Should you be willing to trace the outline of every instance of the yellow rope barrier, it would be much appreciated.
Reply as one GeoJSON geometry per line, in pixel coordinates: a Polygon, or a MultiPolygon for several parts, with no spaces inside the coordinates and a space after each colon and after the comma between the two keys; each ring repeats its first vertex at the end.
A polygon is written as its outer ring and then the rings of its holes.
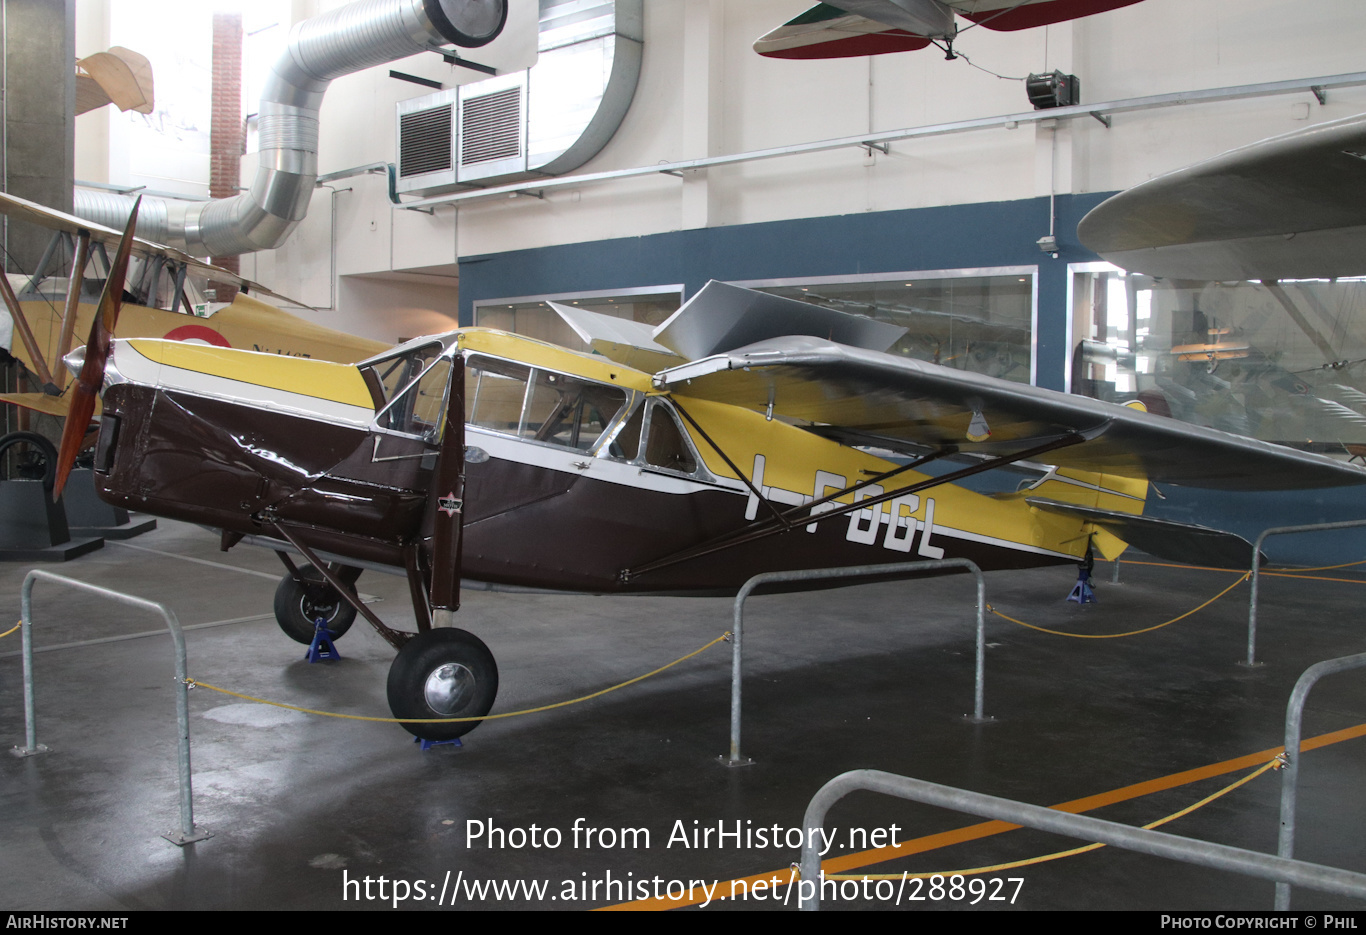
{"type": "Polygon", "coordinates": [[[199,687],[249,701],[320,716],[371,722],[415,724],[433,724],[491,720],[541,712],[590,700],[649,678],[698,655],[718,643],[728,639],[732,634],[728,631],[695,651],[673,661],[652,671],[605,689],[578,698],[525,710],[485,715],[480,717],[432,718],[392,718],[352,715],[324,711],[272,701],[232,691],[190,678],[185,681],[190,688],[199,687]]]}
{"type": "Polygon", "coordinates": [[[988,611],[1003,619],[1034,630],[1060,636],[1089,639],[1104,639],[1126,637],[1153,631],[1177,622],[1198,612],[1219,599],[1243,582],[1250,578],[1250,573],[1245,572],[1232,584],[1205,602],[1181,615],[1159,624],[1145,628],[1117,634],[1079,634],[1050,629],[1027,623],[999,612],[990,604],[986,605],[988,611]]]}
{"type": "Polygon", "coordinates": [[[1301,568],[1295,567],[1292,571],[1299,572],[1308,572],[1328,570],[1332,570],[1350,567],[1366,563],[1366,559],[1335,565],[1301,568]]]}
{"type": "Polygon", "coordinates": [[[18,630],[22,627],[22,620],[10,629],[0,634],[0,639],[10,635],[18,630]]]}
{"type": "MultiPolygon", "coordinates": [[[[926,878],[940,876],[947,879],[953,876],[966,876],[1003,871],[1059,859],[1099,849],[1108,845],[1101,843],[1092,844],[1029,859],[969,869],[939,872],[863,875],[845,874],[824,876],[830,880],[894,880],[926,878]]],[[[1273,768],[1278,768],[1283,761],[1278,756],[1249,774],[1197,802],[1170,815],[1142,826],[1145,830],[1152,830],[1184,816],[1237,789],[1273,768]]]]}
{"type": "MultiPolygon", "coordinates": [[[[1227,573],[1239,573],[1239,569],[1172,563],[1125,559],[1119,564],[1137,566],[1172,568],[1184,570],[1202,570],[1227,573]]],[[[1318,578],[1307,575],[1300,575],[1287,571],[1268,570],[1265,566],[1260,573],[1262,577],[1286,577],[1360,584],[1366,584],[1362,579],[1318,578]]],[[[1346,567],[1366,563],[1366,559],[1338,566],[1326,566],[1319,568],[1297,569],[1301,571],[1315,571],[1346,567]]]]}

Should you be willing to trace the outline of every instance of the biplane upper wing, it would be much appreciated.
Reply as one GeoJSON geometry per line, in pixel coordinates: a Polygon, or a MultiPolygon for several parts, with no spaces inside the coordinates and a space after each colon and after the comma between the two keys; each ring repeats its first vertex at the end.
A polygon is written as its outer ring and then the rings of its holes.
{"type": "Polygon", "coordinates": [[[1263,140],[1157,177],[1110,198],[1091,211],[1077,227],[1081,242],[1108,260],[1127,269],[1156,276],[1214,281],[1250,279],[1325,278],[1366,274],[1366,115],[1358,115],[1263,140]]]}
{"type": "Polygon", "coordinates": [[[1012,455],[1053,441],[1064,444],[1040,459],[1059,466],[1180,485],[1227,490],[1261,490],[1327,487],[1366,483],[1366,469],[1318,455],[1178,421],[1102,401],[1041,389],[899,356],[849,347],[806,335],[768,340],[656,373],[655,385],[684,397],[697,397],[763,411],[849,444],[879,446],[905,452],[952,449],[991,456],[1012,455]]]}
{"type": "Polygon", "coordinates": [[[954,14],[992,30],[1011,31],[1070,20],[1130,5],[1140,0],[838,0],[835,4],[820,3],[755,41],[754,48],[759,54],[774,58],[799,59],[838,58],[914,50],[929,46],[932,39],[952,39],[957,31],[954,14]]]}
{"type": "MultiPolygon", "coordinates": [[[[0,212],[14,219],[74,235],[88,231],[92,243],[117,246],[122,232],[0,191],[0,212]]],[[[233,284],[252,295],[269,297],[293,306],[308,308],[304,303],[276,293],[237,274],[205,262],[171,247],[137,238],[130,249],[133,256],[158,256],[183,264],[192,272],[218,282],[233,284]]]]}

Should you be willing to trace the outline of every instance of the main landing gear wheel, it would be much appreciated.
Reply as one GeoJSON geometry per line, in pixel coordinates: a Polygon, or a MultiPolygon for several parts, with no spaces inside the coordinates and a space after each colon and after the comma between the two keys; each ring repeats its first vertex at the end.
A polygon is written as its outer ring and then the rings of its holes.
{"type": "Polygon", "coordinates": [[[282,579],[275,593],[273,609],[277,622],[286,635],[303,645],[311,645],[315,633],[316,619],[322,617],[334,640],[341,637],[350,627],[356,616],[356,610],[340,596],[336,590],[326,583],[320,572],[311,565],[303,565],[299,571],[307,583],[302,586],[288,574],[282,579]]]}
{"type": "MultiPolygon", "coordinates": [[[[442,718],[459,717],[482,718],[492,708],[498,688],[498,674],[493,655],[479,638],[467,631],[451,628],[435,628],[414,637],[401,649],[390,669],[387,686],[389,705],[396,718],[442,718]]],[[[453,740],[474,729],[481,721],[473,720],[444,723],[403,723],[403,727],[415,736],[432,741],[453,740]]]]}

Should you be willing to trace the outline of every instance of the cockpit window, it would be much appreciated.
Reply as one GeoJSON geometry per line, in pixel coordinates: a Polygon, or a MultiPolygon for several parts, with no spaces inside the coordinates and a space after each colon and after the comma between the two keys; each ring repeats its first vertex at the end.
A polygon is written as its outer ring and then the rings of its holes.
{"type": "Polygon", "coordinates": [[[377,410],[382,409],[392,401],[396,395],[417,377],[442,353],[443,347],[440,343],[431,343],[363,365],[360,370],[369,388],[377,410]]]}
{"type": "Polygon", "coordinates": [[[645,460],[646,464],[692,474],[697,468],[697,463],[684,439],[682,430],[672,412],[657,401],[651,411],[645,446],[645,460]]]}
{"type": "Polygon", "coordinates": [[[689,474],[697,473],[698,465],[696,455],[674,413],[666,403],[659,399],[653,399],[638,408],[616,436],[609,448],[608,455],[617,459],[689,474]]]}
{"type": "Polygon", "coordinates": [[[472,356],[466,367],[466,403],[468,424],[510,435],[589,452],[626,404],[626,392],[620,388],[546,370],[472,356]]]}
{"type": "Polygon", "coordinates": [[[419,436],[430,443],[438,440],[443,432],[446,406],[446,395],[451,369],[450,359],[439,359],[382,411],[375,422],[379,427],[406,434],[419,436]]]}

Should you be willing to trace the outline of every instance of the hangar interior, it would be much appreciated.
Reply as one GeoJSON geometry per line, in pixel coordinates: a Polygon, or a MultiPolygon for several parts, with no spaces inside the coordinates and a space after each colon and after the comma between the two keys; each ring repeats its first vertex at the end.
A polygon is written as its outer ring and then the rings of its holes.
{"type": "MultiPolygon", "coordinates": [[[[942,48],[826,59],[764,58],[753,42],[809,7],[791,0],[510,0],[506,29],[487,47],[342,62],[312,101],[317,121],[290,121],[263,95],[300,25],[346,14],[345,2],[249,0],[215,9],[125,0],[4,1],[4,190],[118,229],[136,191],[158,207],[161,239],[291,298],[300,319],[388,345],[470,324],[588,350],[550,302],[657,327],[714,279],[904,328],[888,353],[1016,383],[1148,408],[1183,422],[1344,458],[1366,444],[1366,279],[1202,282],[1125,272],[1079,242],[1077,223],[1114,193],[1240,146],[1366,112],[1365,14],[1355,0],[1150,0],[1019,32],[969,28],[942,48]],[[282,243],[228,254],[196,253],[212,223],[182,220],[205,205],[254,193],[279,140],[311,135],[317,164],[282,243]],[[73,117],[75,62],[120,46],[150,59],[158,98],[148,114],[102,106],[73,117]],[[1079,78],[1081,108],[1034,109],[1024,76],[1057,72],[1079,78]],[[213,139],[225,114],[237,134],[225,159],[213,139]]],[[[1262,579],[1258,664],[1246,666],[1247,585],[1227,570],[1172,564],[1132,549],[1095,569],[1097,604],[1067,603],[1075,566],[993,572],[987,579],[984,720],[973,720],[973,587],[958,575],[754,598],[745,639],[744,766],[729,766],[730,646],[722,643],[642,682],[574,706],[484,723],[462,745],[419,750],[397,725],[328,719],[197,688],[189,697],[195,821],[214,837],[178,848],[160,837],[178,822],[172,647],[154,618],[45,581],[34,586],[37,737],[51,752],[3,760],[4,902],[33,910],[260,908],[796,908],[792,848],[751,832],[799,828],[810,796],[844,770],[875,769],[1140,826],[1176,812],[1271,761],[1296,679],[1310,664],[1362,651],[1354,597],[1366,532],[1272,538],[1264,551],[1280,572],[1262,579]]],[[[842,835],[826,872],[893,875],[830,894],[822,908],[1270,910],[1273,884],[1113,849],[971,876],[986,886],[910,897],[901,874],[1005,865],[1069,849],[1079,842],[861,792],[830,813],[842,835]],[[896,826],[897,854],[857,834],[896,826]]],[[[282,567],[267,548],[221,549],[218,533],[163,518],[157,528],[48,570],[166,604],[188,629],[189,675],[201,682],[307,709],[383,717],[391,647],[363,625],[337,643],[342,658],[309,664],[275,625],[271,605],[282,567]]],[[[467,586],[457,619],[498,657],[498,714],[584,697],[677,660],[733,628],[730,598],[485,591],[467,586]]],[[[1313,690],[1306,720],[1295,857],[1363,873],[1366,688],[1350,671],[1313,690]]],[[[1361,487],[1246,493],[1157,484],[1144,514],[1256,536],[1269,527],[1366,518],[1361,487]]],[[[1163,828],[1177,834],[1274,854],[1281,784],[1271,772],[1163,828]]],[[[20,633],[0,642],[0,723],[16,745],[26,744],[20,633]]],[[[391,625],[415,629],[405,579],[367,571],[357,588],[391,625]]],[[[27,273],[42,245],[6,222],[7,270],[27,273]]],[[[1360,911],[1360,900],[1296,888],[1292,908],[1360,911]]],[[[17,615],[27,564],[0,563],[0,590],[17,615]]]]}

